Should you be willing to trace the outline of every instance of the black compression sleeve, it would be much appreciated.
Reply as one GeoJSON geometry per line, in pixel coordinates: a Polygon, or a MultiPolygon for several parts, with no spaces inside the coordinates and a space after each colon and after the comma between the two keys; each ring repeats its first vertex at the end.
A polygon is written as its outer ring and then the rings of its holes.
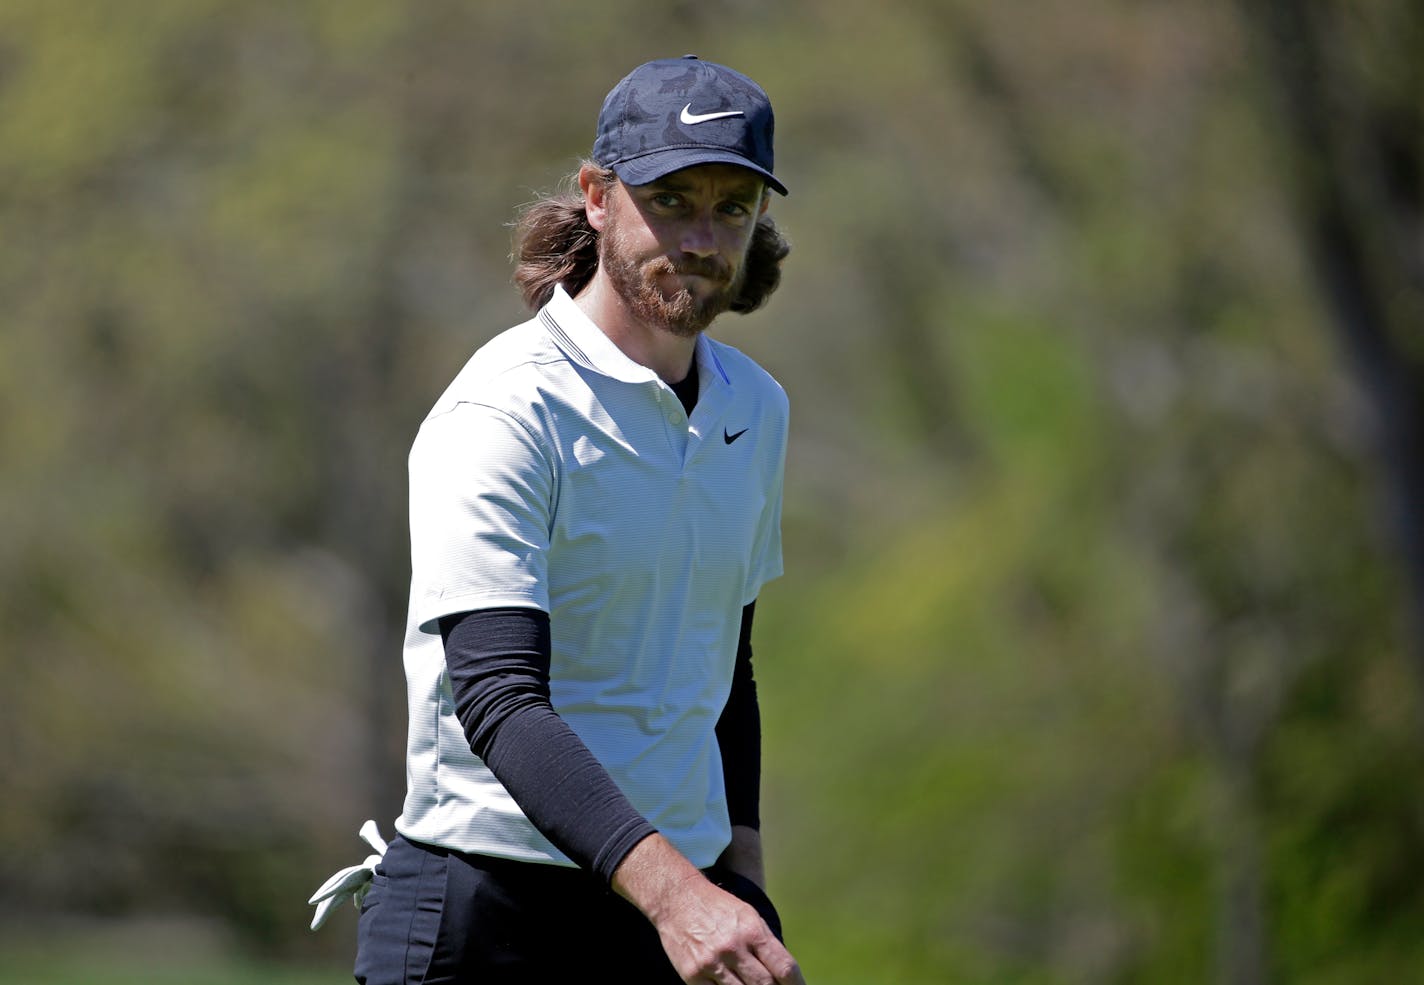
{"type": "Polygon", "coordinates": [[[484,761],[538,831],[578,865],[594,872],[607,883],[630,849],[655,829],[633,806],[580,738],[552,708],[549,689],[550,639],[548,614],[534,609],[492,609],[444,617],[439,621],[457,713],[473,751],[484,761]]]}
{"type": "Polygon", "coordinates": [[[751,632],[755,601],[743,609],[732,685],[726,705],[715,728],[722,759],[731,824],[759,828],[759,804],[761,749],[760,716],[756,685],[752,668],[751,632]]]}

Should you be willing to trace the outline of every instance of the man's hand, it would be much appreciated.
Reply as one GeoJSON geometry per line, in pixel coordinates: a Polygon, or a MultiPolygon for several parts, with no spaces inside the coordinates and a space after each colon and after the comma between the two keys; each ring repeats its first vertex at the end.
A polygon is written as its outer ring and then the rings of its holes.
{"type": "Polygon", "coordinates": [[[713,885],[661,835],[653,834],[637,844],[614,872],[613,888],[640,909],[656,927],[668,957],[685,984],[714,983],[718,985],[806,985],[797,963],[750,905],[713,885]]]}

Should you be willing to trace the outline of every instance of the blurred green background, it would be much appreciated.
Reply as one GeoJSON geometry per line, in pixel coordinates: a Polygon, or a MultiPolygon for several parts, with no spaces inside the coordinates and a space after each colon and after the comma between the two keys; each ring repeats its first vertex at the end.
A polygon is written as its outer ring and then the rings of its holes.
{"type": "Polygon", "coordinates": [[[400,636],[407,587],[405,453],[424,412],[476,345],[523,317],[508,262],[510,216],[587,154],[601,97],[635,63],[691,51],[761,80],[778,109],[778,170],[793,192],[772,207],[794,244],[781,291],[765,311],[715,327],[783,380],[794,405],[785,530],[788,575],[763,594],[756,641],[766,735],[765,841],[789,940],[813,985],[1403,982],[1424,969],[1424,521],[1424,8],[1411,0],[988,0],[555,2],[300,0],[0,0],[0,964],[0,983],[299,984],[350,980],[354,909],[311,935],[305,898],[330,872],[365,856],[355,830],[369,816],[389,835],[403,789],[400,636]]]}

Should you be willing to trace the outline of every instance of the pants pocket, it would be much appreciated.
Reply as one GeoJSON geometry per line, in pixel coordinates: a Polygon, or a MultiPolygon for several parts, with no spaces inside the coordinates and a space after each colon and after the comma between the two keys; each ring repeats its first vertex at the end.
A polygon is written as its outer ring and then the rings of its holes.
{"type": "Polygon", "coordinates": [[[419,849],[397,836],[391,844],[362,905],[358,928],[354,976],[359,985],[416,985],[425,981],[438,936],[444,904],[446,857],[419,849]]]}

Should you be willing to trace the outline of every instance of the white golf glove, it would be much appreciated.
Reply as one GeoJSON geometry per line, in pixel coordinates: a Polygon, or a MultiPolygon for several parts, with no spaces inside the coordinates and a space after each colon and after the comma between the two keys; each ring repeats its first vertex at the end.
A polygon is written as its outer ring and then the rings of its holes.
{"type": "Polygon", "coordinates": [[[342,869],[327,879],[308,901],[317,907],[310,929],[315,930],[322,926],[330,914],[339,905],[350,898],[358,909],[370,888],[375,866],[381,861],[387,849],[387,844],[381,836],[375,821],[368,819],[359,830],[360,837],[375,850],[375,854],[369,855],[361,864],[342,869]]]}

